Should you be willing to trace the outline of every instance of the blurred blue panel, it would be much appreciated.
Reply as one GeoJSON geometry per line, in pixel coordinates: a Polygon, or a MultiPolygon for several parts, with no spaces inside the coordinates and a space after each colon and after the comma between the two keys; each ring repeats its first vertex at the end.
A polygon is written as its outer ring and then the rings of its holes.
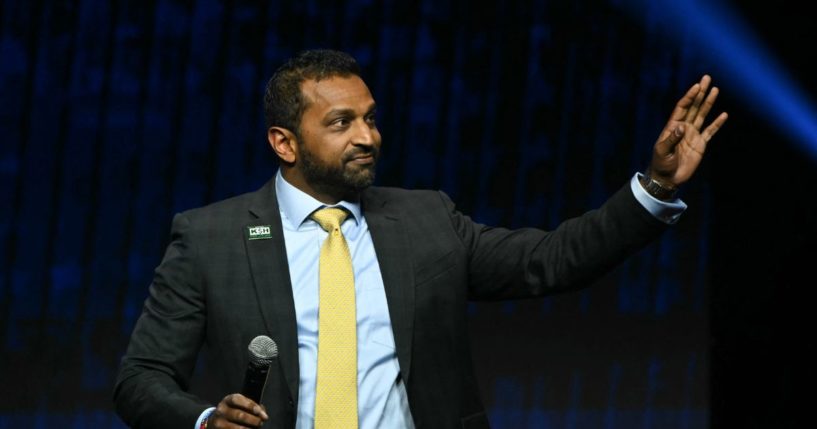
{"type": "Polygon", "coordinates": [[[677,37],[677,42],[693,44],[717,69],[723,75],[728,76],[729,82],[721,82],[739,90],[733,91],[735,97],[742,98],[749,109],[753,109],[761,117],[769,118],[769,124],[776,127],[782,134],[790,136],[806,154],[817,160],[817,108],[814,103],[783,68],[773,54],[769,52],[737,14],[722,2],[678,1],[645,2],[641,0],[623,1],[625,8],[639,16],[642,10],[649,10],[648,17],[662,27],[667,22],[676,22],[695,30],[687,32],[670,32],[669,36],[677,37]],[[689,39],[681,39],[682,34],[689,39]]]}

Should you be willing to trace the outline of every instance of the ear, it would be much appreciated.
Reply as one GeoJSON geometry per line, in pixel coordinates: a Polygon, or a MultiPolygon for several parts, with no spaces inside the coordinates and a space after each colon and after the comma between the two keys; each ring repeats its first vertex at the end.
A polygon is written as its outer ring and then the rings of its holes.
{"type": "Polygon", "coordinates": [[[268,130],[268,141],[271,147],[280,159],[286,163],[290,164],[294,163],[297,157],[297,140],[294,134],[287,129],[279,127],[270,127],[268,130]]]}

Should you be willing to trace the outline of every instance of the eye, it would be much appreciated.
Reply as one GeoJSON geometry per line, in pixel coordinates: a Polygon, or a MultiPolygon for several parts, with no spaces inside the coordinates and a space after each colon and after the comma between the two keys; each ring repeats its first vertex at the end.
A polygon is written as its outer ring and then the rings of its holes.
{"type": "Polygon", "coordinates": [[[344,118],[338,118],[332,121],[330,125],[337,127],[344,127],[349,126],[350,122],[348,118],[342,117],[344,118]]]}
{"type": "Polygon", "coordinates": [[[370,124],[375,124],[376,120],[376,115],[375,113],[371,113],[365,117],[366,122],[370,124]]]}

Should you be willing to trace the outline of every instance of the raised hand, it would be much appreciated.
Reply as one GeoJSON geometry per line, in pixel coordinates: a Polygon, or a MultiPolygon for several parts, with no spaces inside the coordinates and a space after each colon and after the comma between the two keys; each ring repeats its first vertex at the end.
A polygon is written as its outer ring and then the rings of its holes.
{"type": "Polygon", "coordinates": [[[668,121],[654,145],[653,155],[647,175],[666,188],[673,189],[689,180],[699,166],[708,143],[725,122],[728,116],[726,112],[721,113],[714,121],[701,131],[706,118],[714,104],[719,92],[717,86],[709,90],[711,79],[709,75],[704,75],[699,83],[694,84],[678,102],[668,121]]]}

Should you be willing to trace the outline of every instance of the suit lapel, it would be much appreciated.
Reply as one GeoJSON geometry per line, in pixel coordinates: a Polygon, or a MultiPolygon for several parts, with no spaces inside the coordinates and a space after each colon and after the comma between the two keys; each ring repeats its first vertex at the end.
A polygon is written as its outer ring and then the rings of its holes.
{"type": "Polygon", "coordinates": [[[381,192],[370,189],[363,194],[363,210],[373,241],[377,258],[383,279],[401,374],[405,383],[410,377],[414,315],[414,283],[412,265],[406,261],[406,250],[410,247],[403,223],[398,214],[391,211],[386,199],[380,197],[381,192]]]}
{"type": "Polygon", "coordinates": [[[263,188],[256,192],[250,207],[250,218],[243,231],[245,244],[257,297],[265,324],[272,339],[276,341],[279,353],[278,360],[283,370],[287,385],[292,398],[297,401],[299,378],[297,331],[295,309],[282,226],[273,179],[268,182],[263,188]],[[250,239],[248,228],[258,226],[270,226],[269,238],[250,239]]]}

